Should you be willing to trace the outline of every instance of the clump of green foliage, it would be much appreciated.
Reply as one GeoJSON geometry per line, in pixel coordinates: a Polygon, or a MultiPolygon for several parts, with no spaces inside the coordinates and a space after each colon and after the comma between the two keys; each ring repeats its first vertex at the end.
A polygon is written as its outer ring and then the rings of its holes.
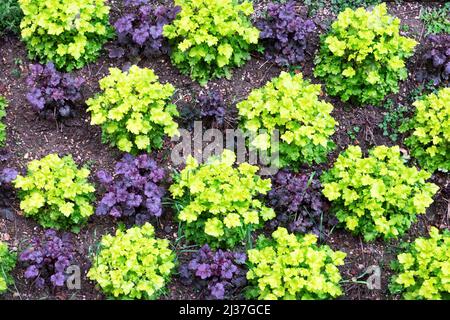
{"type": "Polygon", "coordinates": [[[164,291],[167,283],[175,266],[175,255],[169,247],[169,241],[166,239],[161,239],[155,238],[154,227],[146,222],[143,226],[131,228],[125,231],[118,229],[115,236],[109,235],[103,236],[100,245],[99,251],[93,258],[93,264],[87,275],[89,279],[96,281],[105,294],[114,298],[125,299],[139,299],[152,300],[158,298],[164,291]]]}
{"type": "Polygon", "coordinates": [[[450,231],[444,230],[441,234],[437,228],[432,227],[430,231],[430,238],[419,237],[412,243],[404,243],[404,252],[398,255],[391,265],[393,270],[398,273],[391,278],[390,291],[395,294],[402,294],[405,300],[419,300],[426,299],[433,300],[450,299],[450,231]]]}
{"type": "Polygon", "coordinates": [[[111,37],[112,33],[109,23],[109,7],[105,5],[105,0],[19,0],[20,6],[24,14],[20,27],[22,38],[26,44],[30,58],[37,59],[42,63],[53,62],[57,68],[69,71],[82,67],[87,63],[94,61],[98,56],[104,43],[111,37]]]}
{"type": "Polygon", "coordinates": [[[177,200],[178,220],[184,223],[183,228],[186,238],[200,245],[207,244],[214,248],[223,246],[231,248],[242,242],[249,236],[251,231],[262,227],[263,222],[276,217],[273,209],[267,207],[256,197],[266,194],[271,188],[271,179],[262,179],[256,174],[258,167],[243,162],[236,168],[232,167],[236,160],[235,153],[225,149],[221,157],[211,157],[207,163],[199,165],[195,159],[189,156],[185,167],[175,179],[175,183],[171,185],[170,191],[174,199],[177,200]]]}
{"type": "Polygon", "coordinates": [[[255,136],[250,146],[262,151],[273,152],[271,144],[273,134],[278,130],[280,138],[279,149],[279,167],[293,166],[304,163],[311,164],[325,162],[327,154],[336,146],[330,138],[335,132],[336,121],[331,115],[333,108],[331,104],[317,99],[321,93],[321,86],[312,84],[303,79],[301,72],[295,75],[282,72],[280,76],[274,79],[261,88],[252,91],[247,99],[237,104],[238,111],[241,118],[241,127],[255,136]]]}
{"type": "Polygon", "coordinates": [[[395,104],[392,99],[388,99],[383,106],[385,110],[384,115],[382,122],[379,124],[379,128],[383,130],[383,135],[390,138],[394,142],[398,141],[398,136],[400,132],[400,126],[404,123],[405,117],[408,111],[407,107],[401,104],[395,104]]]}
{"type": "Polygon", "coordinates": [[[318,299],[327,299],[340,296],[342,292],[339,284],[341,277],[338,267],[343,265],[346,254],[340,251],[333,251],[328,245],[317,245],[317,236],[312,234],[299,235],[289,234],[285,228],[279,227],[272,235],[272,240],[261,236],[258,240],[256,248],[248,251],[248,261],[249,269],[247,276],[250,285],[247,294],[249,298],[255,298],[263,300],[270,300],[287,299],[291,300],[318,299]]]}
{"type": "Polygon", "coordinates": [[[6,113],[6,108],[8,104],[6,99],[4,97],[0,96],[0,147],[4,147],[6,140],[6,126],[3,122],[4,117],[5,119],[6,113]]]}
{"type": "Polygon", "coordinates": [[[411,130],[413,134],[405,140],[405,144],[411,149],[411,155],[417,159],[420,165],[428,170],[433,171],[438,169],[446,172],[450,171],[450,88],[443,88],[436,93],[432,93],[412,103],[416,108],[415,116],[401,127],[401,131],[405,132],[411,130]]]}
{"type": "Polygon", "coordinates": [[[37,220],[43,227],[57,229],[70,229],[75,232],[79,231],[79,226],[87,222],[88,218],[93,214],[93,208],[91,204],[94,197],[95,188],[88,180],[90,172],[87,168],[78,169],[77,165],[70,155],[61,158],[56,154],[49,154],[41,159],[29,162],[26,176],[18,175],[13,182],[15,188],[19,189],[20,207],[26,217],[31,217],[37,220]]]}
{"type": "Polygon", "coordinates": [[[315,61],[316,65],[314,74],[325,81],[327,92],[331,95],[339,96],[344,102],[350,100],[363,104],[367,103],[376,105],[380,104],[387,94],[398,91],[398,81],[407,79],[407,70],[405,66],[405,60],[413,54],[416,41],[399,35],[400,20],[389,15],[385,3],[377,6],[371,11],[367,11],[362,8],[355,10],[347,9],[339,14],[338,19],[332,25],[330,32],[321,38],[321,47],[315,61]]]}
{"type": "Polygon", "coordinates": [[[176,106],[170,102],[175,89],[171,84],[162,84],[158,81],[158,77],[151,69],[143,68],[133,65],[127,73],[115,68],[110,68],[110,74],[99,81],[100,87],[103,92],[86,101],[89,108],[87,110],[91,112],[91,124],[102,126],[103,141],[108,142],[122,151],[135,154],[143,150],[149,152],[153,149],[162,147],[164,135],[172,137],[178,133],[178,126],[173,117],[179,115],[176,106]]]}
{"type": "Polygon", "coordinates": [[[0,242],[0,294],[6,292],[9,285],[13,284],[13,279],[10,274],[10,273],[14,268],[16,264],[16,256],[14,253],[10,252],[6,243],[0,242]]]}
{"type": "Polygon", "coordinates": [[[0,36],[10,32],[13,33],[19,33],[20,29],[20,24],[23,14],[19,4],[17,0],[2,0],[0,3],[0,36]]]}
{"type": "Polygon", "coordinates": [[[419,171],[414,167],[407,167],[400,155],[400,150],[398,146],[393,147],[379,146],[371,150],[368,157],[363,157],[360,146],[350,146],[347,150],[340,154],[333,167],[322,175],[321,179],[323,183],[323,193],[332,203],[332,210],[340,222],[344,224],[346,228],[356,234],[362,234],[367,242],[379,237],[386,239],[396,238],[409,229],[411,225],[416,219],[416,214],[424,214],[428,206],[433,202],[432,198],[439,188],[435,184],[426,182],[432,175],[424,170],[419,171]]]}
{"type": "Polygon", "coordinates": [[[446,2],[442,7],[434,8],[426,8],[421,11],[420,18],[425,25],[427,34],[434,34],[445,33],[450,34],[450,2],[446,2]]]}
{"type": "Polygon", "coordinates": [[[234,0],[176,0],[175,5],[181,6],[181,11],[172,23],[164,26],[163,35],[168,38],[172,47],[171,60],[179,68],[182,73],[190,75],[192,79],[196,80],[205,85],[209,79],[213,77],[217,78],[224,77],[231,78],[231,68],[242,66],[250,57],[250,52],[258,42],[259,36],[259,30],[253,26],[248,16],[254,12],[252,2],[244,1],[240,3],[234,0]]]}

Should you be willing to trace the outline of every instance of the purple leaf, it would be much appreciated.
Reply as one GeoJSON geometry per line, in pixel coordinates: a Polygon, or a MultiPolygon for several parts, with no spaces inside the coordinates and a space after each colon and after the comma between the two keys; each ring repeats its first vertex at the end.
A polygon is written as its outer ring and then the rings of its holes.
{"type": "Polygon", "coordinates": [[[211,286],[210,291],[211,289],[211,296],[215,298],[216,299],[222,299],[224,298],[225,290],[223,283],[219,282],[211,286]]]}
{"type": "Polygon", "coordinates": [[[50,279],[52,283],[55,287],[60,287],[64,286],[65,278],[64,274],[60,272],[58,272],[51,276],[50,279]]]}

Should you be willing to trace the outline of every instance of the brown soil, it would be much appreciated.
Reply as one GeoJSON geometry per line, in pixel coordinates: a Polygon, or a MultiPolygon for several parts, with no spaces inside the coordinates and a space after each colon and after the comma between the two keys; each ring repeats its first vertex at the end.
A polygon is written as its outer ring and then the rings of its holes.
{"type": "MultiPolygon", "coordinates": [[[[89,116],[85,111],[85,106],[80,105],[74,118],[62,123],[40,119],[33,112],[26,100],[27,87],[25,83],[29,63],[24,46],[16,36],[0,37],[0,94],[9,100],[6,121],[8,132],[6,148],[12,156],[4,165],[23,170],[29,160],[40,158],[50,153],[72,154],[77,163],[90,165],[94,174],[99,168],[111,169],[121,155],[117,150],[101,143],[101,130],[89,124],[89,116]]],[[[348,254],[345,265],[341,270],[345,281],[343,299],[392,299],[387,287],[390,276],[389,263],[395,255],[399,241],[364,243],[360,237],[356,237],[341,229],[334,229],[326,242],[334,249],[342,250],[348,254]],[[369,290],[366,285],[352,281],[366,279],[358,277],[371,265],[381,266],[382,290],[369,290]]],[[[222,91],[229,103],[229,126],[235,125],[235,103],[245,98],[252,89],[263,85],[273,77],[277,76],[281,70],[260,56],[255,55],[245,66],[234,71],[232,80],[212,80],[205,89],[178,72],[171,64],[168,58],[161,58],[156,60],[144,59],[136,62],[139,66],[152,68],[163,82],[171,82],[177,89],[174,99],[178,105],[188,104],[200,91],[212,88],[222,91]]],[[[37,290],[33,284],[23,278],[24,267],[19,263],[14,272],[15,284],[10,293],[4,294],[3,299],[100,299],[105,298],[85,276],[89,266],[89,258],[103,234],[114,232],[117,223],[111,219],[94,216],[78,235],[74,235],[77,253],[77,262],[83,270],[82,290],[50,289],[37,290]]],[[[331,166],[338,154],[350,144],[358,144],[365,150],[376,145],[394,145],[377,126],[383,120],[383,111],[374,107],[353,107],[336,99],[323,96],[335,106],[333,115],[339,123],[334,139],[338,147],[330,156],[327,164],[313,167],[312,170],[322,170],[331,166]],[[357,126],[361,128],[353,141],[348,134],[348,130],[357,126]]],[[[0,240],[7,242],[13,250],[21,252],[32,237],[43,234],[43,229],[32,220],[23,217],[15,198],[9,205],[16,214],[8,217],[0,215],[0,240]]],[[[448,201],[450,195],[440,192],[435,197],[435,202],[401,240],[408,240],[427,234],[427,230],[433,225],[442,228],[449,228],[450,205],[448,201]]],[[[98,80],[107,74],[109,67],[123,67],[127,60],[110,60],[105,52],[96,62],[75,73],[83,76],[87,82],[83,93],[85,100],[98,91],[98,80]]],[[[399,4],[389,3],[390,12],[400,18],[410,28],[406,34],[423,43],[424,29],[418,16],[423,4],[419,1],[399,4]]],[[[204,299],[204,292],[198,292],[182,284],[175,275],[163,299],[204,299]]],[[[174,241],[177,237],[177,226],[168,207],[165,215],[158,223],[158,235],[174,241]]],[[[409,105],[409,93],[419,85],[411,78],[402,83],[400,93],[391,97],[394,101],[409,105]]],[[[170,169],[172,165],[168,161],[171,143],[166,140],[166,147],[153,155],[164,167],[170,169]]],[[[301,69],[306,78],[318,83],[312,75],[314,50],[317,46],[317,42],[301,69]]],[[[431,180],[443,189],[450,184],[449,174],[435,174],[431,180]]],[[[325,21],[329,21],[335,16],[325,8],[314,18],[326,27],[325,21]]],[[[417,55],[409,61],[409,72],[415,71],[417,55]]],[[[266,1],[256,1],[257,14],[265,7],[266,1]]],[[[116,0],[112,4],[113,16],[117,14],[118,6],[116,0]]],[[[188,259],[188,254],[180,254],[180,260],[188,259]]]]}

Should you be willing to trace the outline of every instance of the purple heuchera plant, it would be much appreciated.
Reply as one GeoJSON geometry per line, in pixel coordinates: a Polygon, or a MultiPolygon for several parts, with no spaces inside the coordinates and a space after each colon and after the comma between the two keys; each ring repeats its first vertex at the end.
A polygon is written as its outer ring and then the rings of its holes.
{"type": "Polygon", "coordinates": [[[75,102],[81,98],[80,90],[85,80],[80,77],[75,77],[69,74],[57,71],[53,63],[50,62],[45,65],[37,64],[30,65],[30,73],[26,81],[29,88],[27,95],[27,99],[35,111],[39,113],[43,113],[54,114],[57,110],[57,115],[63,117],[69,117],[72,113],[72,108],[75,102]]]}
{"type": "Polygon", "coordinates": [[[2,184],[7,184],[14,180],[17,177],[18,173],[15,169],[9,168],[4,168],[0,173],[0,186],[4,185],[2,184]]]}
{"type": "Polygon", "coordinates": [[[28,266],[24,275],[26,279],[33,279],[37,287],[43,287],[48,276],[53,287],[63,287],[67,277],[65,273],[66,269],[71,263],[74,257],[74,252],[70,234],[64,233],[61,238],[57,236],[56,231],[50,229],[45,232],[44,239],[41,239],[37,237],[33,239],[30,246],[22,252],[19,258],[20,262],[25,262],[28,266]]]}
{"type": "Polygon", "coordinates": [[[219,125],[223,125],[225,120],[226,106],[225,100],[224,100],[223,96],[220,91],[216,90],[211,90],[210,92],[204,93],[198,96],[197,101],[200,108],[202,117],[210,117],[214,119],[219,125]]]}
{"type": "Polygon", "coordinates": [[[296,1],[290,1],[284,4],[270,3],[268,6],[267,19],[259,20],[256,24],[257,28],[261,31],[260,37],[265,47],[265,54],[267,59],[273,61],[280,66],[294,65],[304,61],[308,41],[308,37],[316,28],[314,22],[310,20],[302,18],[297,12],[295,7],[296,1]]]}
{"type": "Polygon", "coordinates": [[[124,2],[129,12],[120,18],[114,23],[114,27],[118,36],[118,45],[111,48],[109,54],[111,58],[122,58],[127,51],[127,55],[135,56],[142,52],[146,57],[156,56],[169,53],[169,47],[168,43],[163,36],[163,26],[173,21],[182,8],[178,7],[160,6],[154,9],[146,0],[133,0],[124,2]]]}
{"type": "Polygon", "coordinates": [[[442,83],[448,83],[450,76],[450,35],[443,34],[441,35],[431,35],[428,37],[429,43],[431,47],[426,51],[423,57],[424,65],[424,69],[417,72],[417,81],[430,83],[431,81],[434,86],[438,86],[442,83]]]}
{"type": "Polygon", "coordinates": [[[318,235],[322,235],[325,227],[331,225],[335,225],[338,221],[324,214],[325,201],[322,196],[320,181],[312,176],[304,174],[295,174],[287,170],[281,170],[276,174],[272,180],[272,190],[268,193],[269,204],[277,213],[277,218],[271,221],[271,227],[275,228],[281,225],[287,225],[290,232],[312,232],[318,235]]]}
{"type": "Polygon", "coordinates": [[[218,299],[222,299],[238,289],[243,287],[246,283],[246,271],[244,268],[247,256],[243,253],[219,250],[215,252],[206,244],[195,253],[191,261],[180,266],[180,276],[183,283],[187,285],[193,284],[201,288],[207,287],[209,294],[208,298],[218,299]]]}
{"type": "MultiPolygon", "coordinates": [[[[17,177],[18,173],[15,169],[9,168],[7,167],[0,170],[0,206],[3,210],[3,213],[9,216],[13,216],[13,212],[10,208],[10,201],[14,198],[12,185],[10,183],[17,177]]],[[[11,155],[6,149],[0,149],[0,163],[7,161],[11,155]]]]}
{"type": "Polygon", "coordinates": [[[125,216],[134,216],[136,224],[143,224],[152,217],[160,217],[162,213],[162,198],[164,194],[164,189],[158,185],[163,179],[165,175],[164,170],[158,167],[155,161],[146,154],[135,157],[127,153],[115,166],[114,177],[102,170],[96,173],[100,183],[107,189],[96,210],[97,215],[108,215],[118,218],[125,216]]]}

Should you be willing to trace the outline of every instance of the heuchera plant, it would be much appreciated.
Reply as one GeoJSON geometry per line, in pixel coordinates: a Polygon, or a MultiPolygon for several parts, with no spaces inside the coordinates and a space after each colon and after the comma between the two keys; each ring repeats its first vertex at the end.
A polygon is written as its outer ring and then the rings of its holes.
{"type": "Polygon", "coordinates": [[[220,157],[212,157],[204,164],[199,165],[192,155],[188,157],[185,169],[181,171],[179,175],[174,177],[175,183],[171,185],[170,191],[177,204],[176,208],[178,212],[177,217],[179,221],[183,222],[183,229],[187,239],[202,245],[206,243],[215,248],[223,246],[231,248],[240,243],[254,230],[262,227],[263,222],[274,218],[275,214],[273,209],[267,207],[257,198],[260,194],[264,195],[270,190],[271,184],[270,179],[262,179],[256,174],[258,167],[245,163],[239,164],[237,168],[232,167],[236,160],[235,154],[229,150],[224,150],[220,157]]]}
{"type": "Polygon", "coordinates": [[[148,57],[157,56],[169,53],[169,45],[167,41],[163,36],[163,26],[172,22],[180,11],[180,7],[160,6],[154,8],[145,0],[137,1],[129,0],[125,2],[126,14],[120,17],[113,25],[116,31],[118,38],[118,45],[111,48],[109,54],[111,58],[119,58],[124,56],[126,51],[127,56],[136,56],[141,53],[148,57]]]}
{"type": "Polygon", "coordinates": [[[214,119],[216,123],[220,126],[224,124],[225,120],[226,110],[226,104],[223,96],[220,91],[216,90],[212,90],[205,93],[200,94],[197,98],[197,102],[199,107],[201,111],[201,118],[210,118],[214,119]]]}
{"type": "Polygon", "coordinates": [[[181,11],[173,22],[163,27],[163,35],[168,38],[172,48],[171,58],[173,63],[179,68],[182,73],[190,75],[193,79],[205,85],[210,78],[231,77],[231,68],[242,66],[250,57],[250,52],[258,42],[259,32],[252,24],[248,17],[253,13],[253,6],[251,2],[245,1],[238,3],[233,0],[175,0],[175,5],[181,6],[181,11]]]}
{"type": "Polygon", "coordinates": [[[180,100],[177,104],[180,111],[180,124],[184,129],[193,130],[195,125],[195,121],[201,121],[203,126],[224,127],[227,120],[227,104],[221,92],[215,89],[200,92],[193,102],[184,100],[180,100]]]}
{"type": "Polygon", "coordinates": [[[241,122],[241,128],[255,136],[250,146],[261,151],[273,152],[271,142],[277,129],[280,137],[279,146],[279,167],[291,166],[295,169],[298,164],[308,164],[325,162],[327,154],[336,146],[330,138],[333,134],[337,123],[331,115],[333,108],[331,104],[317,99],[321,93],[320,85],[310,84],[300,73],[293,76],[283,71],[280,76],[271,80],[263,87],[252,91],[247,99],[237,104],[241,122]]]}
{"type": "Polygon", "coordinates": [[[446,34],[440,35],[432,35],[428,37],[428,43],[430,47],[425,52],[422,58],[423,64],[423,69],[419,70],[416,75],[416,79],[420,82],[431,83],[435,86],[449,84],[450,76],[450,35],[446,34]]]}
{"type": "Polygon", "coordinates": [[[256,249],[248,250],[248,261],[249,269],[247,276],[250,285],[246,295],[250,298],[264,300],[279,300],[328,299],[340,296],[342,292],[339,284],[341,277],[338,267],[343,265],[346,254],[340,251],[334,251],[326,245],[317,245],[317,238],[314,234],[299,235],[289,234],[286,229],[281,227],[272,233],[272,240],[261,236],[258,240],[256,249]]]}
{"type": "Polygon", "coordinates": [[[35,111],[46,117],[68,117],[73,115],[73,108],[76,102],[81,99],[81,95],[80,91],[84,82],[83,78],[73,76],[67,73],[62,73],[57,71],[53,63],[50,62],[45,65],[35,64],[30,65],[30,73],[26,81],[29,89],[27,95],[27,99],[35,111]]]}
{"type": "Polygon", "coordinates": [[[110,74],[99,81],[102,92],[87,101],[88,109],[91,113],[91,125],[101,125],[104,142],[109,142],[122,151],[137,154],[141,149],[150,152],[153,148],[162,148],[164,133],[171,137],[178,134],[178,126],[173,117],[179,115],[176,106],[170,102],[175,89],[171,84],[162,84],[158,81],[158,77],[151,69],[143,68],[133,65],[127,73],[115,68],[110,68],[110,74]]]}
{"type": "Polygon", "coordinates": [[[336,215],[337,219],[349,230],[356,234],[362,234],[367,242],[379,237],[386,239],[396,238],[409,229],[411,225],[416,219],[416,214],[424,214],[429,205],[433,202],[432,198],[439,188],[435,184],[426,182],[432,175],[424,170],[419,171],[414,167],[407,167],[400,155],[400,150],[398,146],[393,147],[379,146],[371,150],[368,157],[363,157],[360,146],[350,146],[347,150],[341,153],[332,168],[321,176],[323,187],[323,193],[332,203],[332,210],[336,215]]]}
{"type": "Polygon", "coordinates": [[[207,298],[218,299],[230,298],[234,293],[242,288],[246,283],[246,271],[245,267],[246,257],[245,253],[218,250],[214,251],[206,244],[195,253],[190,261],[181,265],[179,269],[182,282],[186,285],[194,285],[200,288],[207,288],[208,293],[207,298]]]}
{"type": "Polygon", "coordinates": [[[20,200],[20,207],[26,217],[31,217],[35,219],[44,227],[58,229],[70,229],[75,232],[79,232],[79,226],[87,222],[88,218],[93,214],[93,208],[91,204],[94,196],[95,187],[88,180],[90,172],[87,168],[78,168],[71,155],[61,158],[56,154],[49,154],[41,159],[29,162],[26,175],[20,175],[13,181],[15,188],[20,190],[18,193],[20,200]]]}
{"type": "Polygon", "coordinates": [[[16,256],[14,252],[9,251],[8,246],[6,243],[0,241],[0,295],[6,292],[8,288],[8,286],[13,284],[14,280],[10,274],[14,268],[16,264],[16,256]]]}
{"type": "Polygon", "coordinates": [[[162,213],[162,198],[164,194],[164,189],[158,185],[164,179],[164,170],[158,167],[155,161],[146,154],[135,157],[127,154],[116,164],[113,176],[102,170],[96,173],[98,178],[106,190],[96,210],[96,215],[109,215],[116,218],[127,216],[135,218],[136,224],[142,224],[147,221],[152,217],[160,217],[162,213]]]}
{"type": "Polygon", "coordinates": [[[48,280],[55,287],[63,287],[67,279],[66,270],[71,264],[74,258],[75,251],[74,250],[71,237],[69,233],[64,233],[60,238],[55,231],[50,229],[46,231],[43,238],[35,237],[32,241],[28,248],[23,251],[20,255],[19,260],[27,265],[27,268],[24,275],[26,279],[32,280],[36,286],[42,288],[48,280]]]}
{"type": "Polygon", "coordinates": [[[316,28],[315,23],[311,20],[302,18],[296,11],[296,1],[290,1],[284,4],[272,3],[268,3],[267,17],[258,21],[255,26],[261,31],[260,38],[265,48],[265,53],[266,59],[273,61],[280,66],[297,65],[305,60],[305,53],[308,43],[308,38],[316,28]]]}
{"type": "MultiPolygon", "coordinates": [[[[14,169],[2,166],[2,168],[0,171],[0,208],[4,209],[8,212],[12,214],[12,211],[10,210],[11,204],[11,200],[14,199],[14,194],[13,189],[11,183],[17,176],[18,172],[14,169]]],[[[0,149],[0,163],[5,162],[11,155],[3,149],[0,149]]]]}
{"type": "Polygon", "coordinates": [[[325,205],[321,190],[321,182],[316,178],[314,173],[310,175],[304,174],[297,174],[287,170],[280,170],[272,179],[272,188],[268,194],[268,203],[270,207],[274,208],[277,214],[276,219],[270,221],[271,227],[275,228],[279,226],[287,225],[290,232],[297,232],[302,233],[311,232],[321,237],[326,234],[325,230],[329,227],[336,225],[335,217],[324,213],[325,205]]]}
{"type": "Polygon", "coordinates": [[[438,169],[446,172],[450,171],[450,88],[442,88],[436,93],[432,93],[413,103],[416,109],[416,112],[413,118],[402,126],[401,131],[405,131],[412,130],[411,136],[405,139],[405,143],[411,150],[411,155],[418,159],[420,165],[426,169],[432,172],[438,169]]]}
{"type": "Polygon", "coordinates": [[[441,232],[433,226],[430,231],[430,238],[419,237],[412,243],[404,243],[404,252],[399,254],[396,260],[391,263],[392,268],[396,273],[391,280],[390,286],[390,291],[395,294],[402,294],[404,299],[411,300],[420,300],[424,299],[431,300],[448,300],[450,296],[450,283],[448,280],[450,272],[450,233],[447,229],[441,232]]]}
{"type": "Polygon", "coordinates": [[[338,96],[344,101],[352,100],[361,104],[380,104],[386,95],[392,92],[398,93],[398,81],[407,79],[407,70],[405,66],[405,59],[413,55],[413,50],[417,43],[411,39],[399,35],[400,20],[387,14],[386,3],[376,6],[373,10],[367,11],[362,8],[355,10],[347,9],[339,14],[338,19],[332,24],[330,32],[322,37],[320,51],[315,60],[316,65],[314,75],[321,78],[325,81],[327,91],[330,95],[338,96]]]}
{"type": "Polygon", "coordinates": [[[87,275],[89,279],[96,281],[106,295],[116,298],[123,299],[141,299],[150,300],[158,298],[163,292],[168,281],[175,266],[175,255],[169,248],[169,241],[166,239],[161,239],[155,238],[153,225],[147,223],[140,227],[134,227],[124,231],[118,229],[115,236],[109,235],[103,236],[100,245],[100,250],[92,259],[92,266],[87,275]]]}
{"type": "Polygon", "coordinates": [[[105,5],[105,0],[18,0],[24,15],[21,24],[21,35],[26,44],[30,58],[37,59],[42,63],[53,62],[57,68],[69,71],[82,67],[87,63],[94,61],[98,56],[104,43],[111,37],[112,33],[109,23],[109,7],[105,5]]]}

